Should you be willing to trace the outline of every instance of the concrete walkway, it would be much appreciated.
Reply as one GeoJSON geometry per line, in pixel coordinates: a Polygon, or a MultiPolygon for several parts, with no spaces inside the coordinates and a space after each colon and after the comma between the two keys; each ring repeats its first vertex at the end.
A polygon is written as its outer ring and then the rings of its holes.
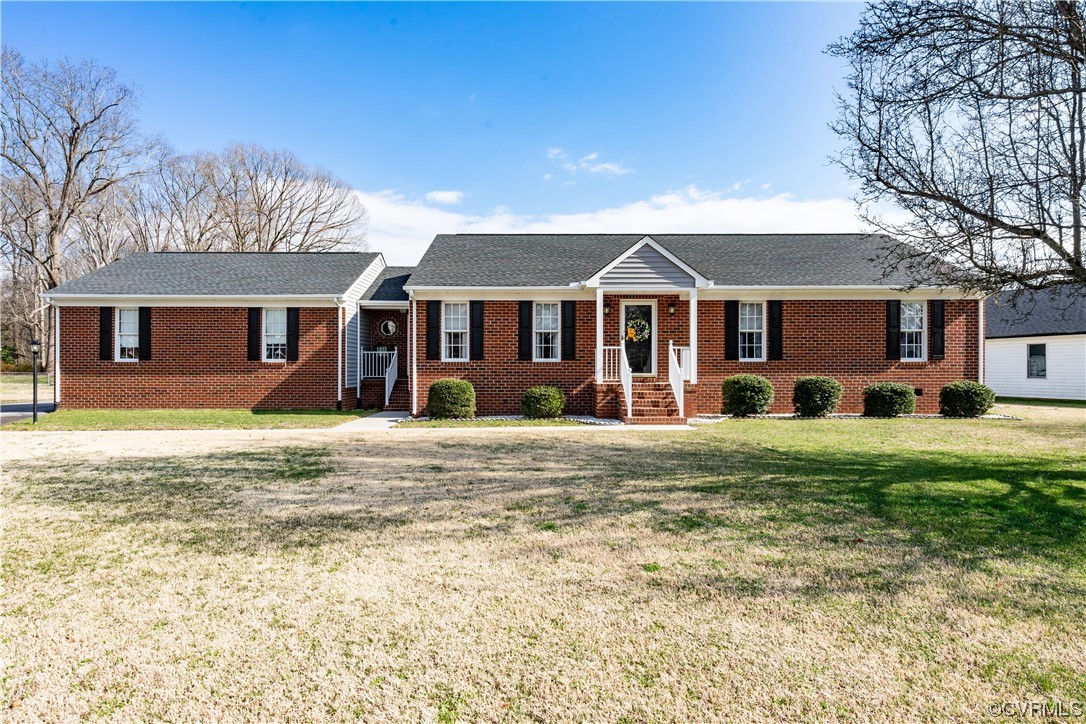
{"type": "MultiPolygon", "coordinates": [[[[0,425],[32,418],[32,402],[18,402],[0,405],[0,425]]],[[[55,406],[51,400],[47,402],[39,401],[38,406],[39,416],[52,412],[55,406]]]]}
{"type": "Polygon", "coordinates": [[[410,414],[405,411],[383,411],[371,415],[354,419],[329,429],[338,432],[383,430],[389,430],[397,423],[410,418],[410,414]]]}

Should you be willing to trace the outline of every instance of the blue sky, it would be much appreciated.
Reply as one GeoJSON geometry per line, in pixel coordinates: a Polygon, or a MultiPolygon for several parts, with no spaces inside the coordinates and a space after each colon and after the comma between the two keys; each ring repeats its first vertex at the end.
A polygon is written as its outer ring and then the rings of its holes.
{"type": "Polygon", "coordinates": [[[843,66],[822,52],[826,44],[854,28],[862,5],[841,3],[600,4],[258,3],[123,3],[31,4],[4,2],[0,10],[3,40],[31,59],[92,57],[141,88],[141,125],[184,151],[221,148],[234,140],[290,149],[306,161],[326,167],[360,191],[370,210],[370,242],[394,262],[412,262],[434,233],[462,231],[841,231],[857,229],[845,176],[826,162],[838,143],[826,127],[833,117],[832,91],[843,86],[843,66]]]}

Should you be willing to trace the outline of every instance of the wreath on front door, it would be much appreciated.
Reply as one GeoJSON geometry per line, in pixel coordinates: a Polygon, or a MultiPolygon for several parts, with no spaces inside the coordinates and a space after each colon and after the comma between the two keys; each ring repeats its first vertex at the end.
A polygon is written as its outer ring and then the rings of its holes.
{"type": "Polygon", "coordinates": [[[649,340],[651,335],[651,328],[648,322],[642,317],[637,316],[629,319],[626,323],[626,328],[625,341],[635,342],[643,342],[649,340]]]}

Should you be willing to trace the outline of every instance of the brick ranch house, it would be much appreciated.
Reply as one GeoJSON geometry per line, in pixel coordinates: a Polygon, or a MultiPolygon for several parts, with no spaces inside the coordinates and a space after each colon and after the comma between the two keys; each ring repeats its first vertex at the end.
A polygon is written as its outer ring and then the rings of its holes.
{"type": "Polygon", "coordinates": [[[679,422],[692,415],[720,412],[722,379],[742,372],[769,377],[777,392],[772,412],[790,412],[794,378],[814,374],[835,377],[844,387],[841,411],[860,412],[862,387],[876,381],[902,381],[918,389],[918,412],[937,412],[939,388],[951,381],[983,378],[983,308],[979,298],[951,289],[912,286],[901,271],[885,275],[875,260],[889,240],[875,235],[478,235],[437,235],[417,267],[389,267],[377,253],[147,253],[134,255],[53,289],[44,298],[55,307],[58,336],[55,385],[59,405],[76,408],[242,407],[251,408],[333,408],[375,406],[424,414],[428,387],[436,378],[455,377],[473,382],[479,414],[518,414],[524,390],[538,384],[555,385],[567,394],[567,412],[643,422],[679,422]]]}

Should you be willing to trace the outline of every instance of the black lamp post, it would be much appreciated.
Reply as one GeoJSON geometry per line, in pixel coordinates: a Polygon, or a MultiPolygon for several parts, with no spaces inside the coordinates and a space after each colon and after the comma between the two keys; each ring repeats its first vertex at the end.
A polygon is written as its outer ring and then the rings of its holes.
{"type": "Polygon", "coordinates": [[[36,425],[38,417],[38,358],[40,351],[40,343],[38,339],[33,339],[30,346],[32,357],[32,368],[33,378],[32,376],[33,392],[32,421],[36,425]]]}

